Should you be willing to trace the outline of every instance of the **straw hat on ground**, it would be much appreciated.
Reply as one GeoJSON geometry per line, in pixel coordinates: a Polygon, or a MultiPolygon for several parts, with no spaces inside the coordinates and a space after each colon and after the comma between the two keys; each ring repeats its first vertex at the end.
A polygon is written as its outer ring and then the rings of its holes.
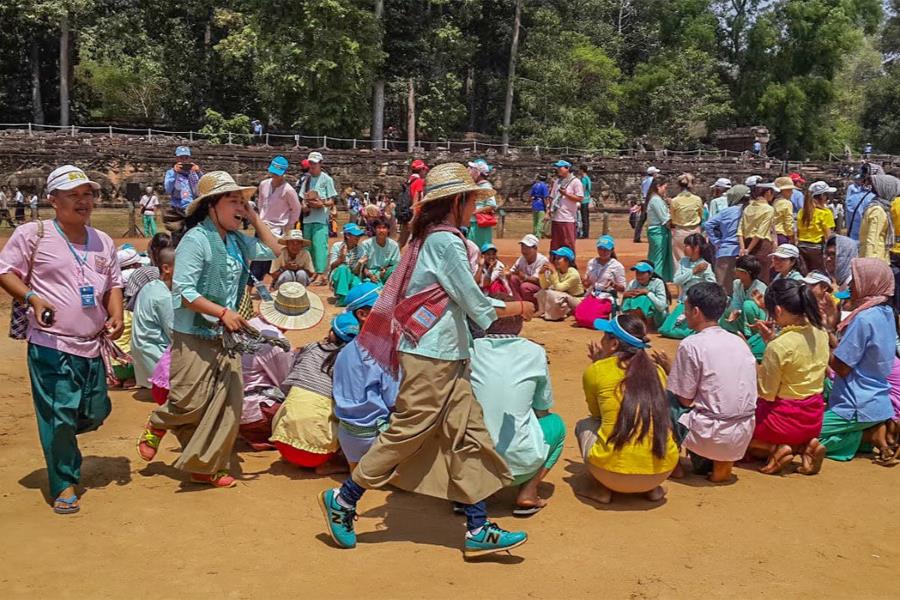
{"type": "Polygon", "coordinates": [[[322,319],[324,315],[324,309],[322,301],[317,295],[309,292],[302,284],[294,282],[287,282],[280,285],[273,301],[261,302],[260,307],[260,315],[268,323],[285,330],[299,330],[306,329],[316,326],[322,319]]]}
{"type": "Polygon", "coordinates": [[[426,176],[424,195],[420,203],[426,203],[441,199],[454,197],[460,194],[474,193],[478,199],[489,198],[497,193],[491,188],[483,188],[475,183],[466,166],[459,163],[445,163],[433,167],[426,176]]]}
{"type": "Polygon", "coordinates": [[[224,171],[212,171],[202,176],[198,183],[198,190],[199,194],[190,204],[186,210],[186,215],[190,216],[200,205],[200,203],[213,196],[225,194],[231,192],[241,192],[245,199],[249,200],[253,195],[257,188],[250,186],[239,186],[230,174],[224,171]]]}

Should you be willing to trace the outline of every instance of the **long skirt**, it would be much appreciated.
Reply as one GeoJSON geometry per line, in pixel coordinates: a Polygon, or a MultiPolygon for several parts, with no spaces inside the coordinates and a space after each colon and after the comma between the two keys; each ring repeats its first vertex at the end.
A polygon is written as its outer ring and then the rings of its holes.
{"type": "Polygon", "coordinates": [[[684,303],[680,301],[671,312],[659,328],[659,334],[664,337],[672,339],[683,339],[695,333],[687,324],[684,314],[684,303]]]}
{"type": "Polygon", "coordinates": [[[821,432],[825,407],[824,398],[820,392],[804,399],[783,399],[777,398],[772,402],[762,399],[757,400],[756,419],[756,426],[753,439],[773,444],[802,445],[819,436],[821,432]]]}
{"type": "Polygon", "coordinates": [[[511,483],[512,477],[503,459],[496,450],[484,423],[483,412],[472,391],[468,361],[445,361],[401,352],[400,365],[403,374],[395,407],[388,429],[381,433],[371,448],[361,459],[352,476],[354,481],[365,488],[381,488],[390,485],[409,491],[466,504],[479,502],[511,483]]]}
{"type": "Polygon", "coordinates": [[[351,289],[361,284],[359,276],[352,272],[348,265],[342,264],[333,270],[330,276],[330,281],[337,301],[336,306],[344,306],[344,299],[351,289]]]}
{"type": "Polygon", "coordinates": [[[551,251],[556,250],[562,247],[568,247],[574,252],[576,248],[576,223],[572,223],[552,221],[551,226],[551,251]]]}
{"type": "MultiPolygon", "coordinates": [[[[773,245],[771,241],[767,240],[760,240],[756,245],[752,254],[759,261],[761,268],[760,270],[759,279],[768,285],[771,277],[771,259],[770,255],[773,250],[773,245]]],[[[750,239],[745,239],[745,248],[751,243],[750,239]]]]}
{"type": "Polygon", "coordinates": [[[734,273],[736,261],[737,257],[717,257],[714,269],[717,282],[724,289],[729,292],[733,289],[734,273]]]}
{"type": "Polygon", "coordinates": [[[509,282],[514,298],[517,300],[527,301],[537,305],[536,295],[541,289],[539,285],[531,282],[523,282],[517,275],[511,275],[509,282]]]}
{"type": "Polygon", "coordinates": [[[658,329],[663,323],[668,315],[668,311],[660,311],[653,303],[647,295],[637,296],[638,297],[626,298],[623,302],[621,308],[621,312],[639,311],[646,317],[652,319],[654,327],[658,329]]]}
{"type": "Polygon", "coordinates": [[[213,474],[228,467],[238,430],[243,401],[243,388],[240,356],[230,356],[223,347],[221,338],[208,339],[173,331],[171,357],[170,388],[167,402],[152,412],[149,421],[152,428],[171,430],[182,444],[182,453],[173,465],[180,470],[200,474],[213,474]]]}
{"type": "Polygon", "coordinates": [[[860,422],[856,419],[848,420],[838,415],[831,410],[827,410],[824,414],[819,440],[826,448],[826,455],[829,459],[841,461],[850,461],[862,448],[863,432],[878,425],[878,422],[860,422]]]}
{"type": "Polygon", "coordinates": [[[470,226],[467,233],[468,239],[475,243],[479,250],[481,249],[483,245],[492,243],[493,237],[493,227],[481,227],[477,225],[474,217],[470,223],[470,226]]]}
{"type": "Polygon", "coordinates": [[[685,255],[685,239],[691,234],[700,232],[699,228],[687,228],[675,227],[672,231],[672,254],[674,263],[678,264],[685,255]]]}
{"type": "Polygon", "coordinates": [[[672,247],[671,240],[671,231],[668,227],[658,226],[653,226],[647,228],[647,234],[649,246],[647,259],[653,263],[656,273],[666,282],[671,282],[673,277],[672,247]]]}

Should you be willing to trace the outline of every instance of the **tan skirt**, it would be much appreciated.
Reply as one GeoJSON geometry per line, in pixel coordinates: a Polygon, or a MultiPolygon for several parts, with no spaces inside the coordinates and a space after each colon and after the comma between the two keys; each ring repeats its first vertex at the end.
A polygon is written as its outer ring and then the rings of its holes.
{"type": "Polygon", "coordinates": [[[151,427],[173,431],[182,446],[182,453],[173,466],[189,473],[212,474],[228,468],[234,443],[237,436],[243,400],[243,388],[240,356],[230,357],[224,350],[221,339],[206,340],[196,336],[173,332],[169,394],[167,402],[152,412],[149,420],[151,427]]]}
{"type": "Polygon", "coordinates": [[[379,435],[371,449],[363,456],[353,474],[353,480],[365,488],[379,488],[390,485],[409,491],[468,504],[483,500],[512,482],[512,477],[504,461],[495,449],[484,423],[482,409],[472,392],[467,361],[444,361],[401,352],[400,364],[403,375],[395,408],[388,429],[379,435]]]}

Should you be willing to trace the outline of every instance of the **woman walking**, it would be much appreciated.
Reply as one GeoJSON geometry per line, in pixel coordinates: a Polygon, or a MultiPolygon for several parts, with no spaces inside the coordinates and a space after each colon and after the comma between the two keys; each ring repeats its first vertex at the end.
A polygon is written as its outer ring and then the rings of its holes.
{"type": "Polygon", "coordinates": [[[649,246],[647,260],[655,265],[655,272],[666,282],[671,282],[673,275],[671,219],[668,206],[664,198],[667,185],[665,180],[658,175],[652,178],[647,194],[648,199],[647,210],[647,232],[649,246]]]}

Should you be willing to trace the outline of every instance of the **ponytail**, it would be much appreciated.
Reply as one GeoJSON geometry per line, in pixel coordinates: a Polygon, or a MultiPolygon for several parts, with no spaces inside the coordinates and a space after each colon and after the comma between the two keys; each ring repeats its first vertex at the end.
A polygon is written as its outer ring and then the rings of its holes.
{"type": "Polygon", "coordinates": [[[818,302],[810,286],[794,280],[780,279],[770,285],[765,295],[766,308],[770,315],[774,315],[775,308],[779,306],[790,314],[798,316],[805,316],[810,324],[818,328],[823,328],[822,317],[818,308],[818,302]]]}
{"type": "Polygon", "coordinates": [[[663,287],[666,293],[667,305],[671,305],[672,300],[670,291],[665,281],[655,270],[655,263],[652,260],[647,259],[640,261],[649,265],[654,268],[654,270],[651,274],[651,279],[659,279],[663,283],[663,287]]]}

